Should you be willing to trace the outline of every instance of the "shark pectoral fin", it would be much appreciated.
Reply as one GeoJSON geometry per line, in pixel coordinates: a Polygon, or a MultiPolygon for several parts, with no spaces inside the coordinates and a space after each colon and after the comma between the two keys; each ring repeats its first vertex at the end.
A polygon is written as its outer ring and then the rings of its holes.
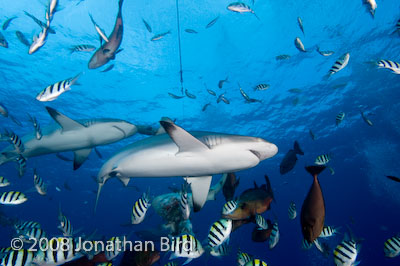
{"type": "Polygon", "coordinates": [[[74,151],[74,164],[73,169],[76,170],[81,166],[88,157],[91,151],[91,148],[87,149],[83,149],[74,151]]]}
{"type": "Polygon", "coordinates": [[[209,149],[206,145],[189,133],[182,128],[176,125],[172,122],[164,121],[160,121],[161,126],[162,126],[167,133],[179,148],[179,152],[204,151],[209,150],[209,149]]]}
{"type": "Polygon", "coordinates": [[[63,131],[73,130],[79,128],[84,128],[84,126],[78,122],[73,120],[66,116],[62,114],[56,110],[50,107],[46,107],[46,109],[51,117],[62,127],[63,131]]]}
{"type": "Polygon", "coordinates": [[[130,180],[130,178],[128,177],[123,177],[121,176],[117,178],[125,185],[123,186],[127,186],[130,180]]]}
{"type": "Polygon", "coordinates": [[[194,212],[197,212],[202,208],[206,201],[208,196],[212,179],[212,176],[202,176],[200,177],[189,177],[185,178],[185,179],[191,187],[192,193],[193,202],[193,206],[194,212]]]}

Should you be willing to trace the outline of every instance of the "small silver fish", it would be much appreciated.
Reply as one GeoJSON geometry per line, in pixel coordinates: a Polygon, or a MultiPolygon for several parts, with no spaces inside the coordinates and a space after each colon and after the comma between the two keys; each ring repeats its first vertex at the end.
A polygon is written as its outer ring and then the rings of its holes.
{"type": "Polygon", "coordinates": [[[309,133],[310,135],[312,140],[315,140],[315,135],[311,129],[310,128],[309,133]]]}
{"type": "Polygon", "coordinates": [[[181,99],[185,97],[186,96],[179,96],[172,93],[168,93],[169,96],[175,99],[181,99]]]}
{"type": "Polygon", "coordinates": [[[215,96],[216,96],[216,93],[213,91],[209,89],[207,89],[207,92],[212,95],[215,96]]]}
{"type": "Polygon", "coordinates": [[[217,16],[217,17],[210,21],[205,27],[206,29],[209,28],[215,24],[219,18],[219,16],[217,16]]]}
{"type": "Polygon", "coordinates": [[[29,47],[30,45],[29,41],[27,39],[22,32],[18,31],[16,31],[16,35],[20,42],[26,46],[29,47]]]}
{"type": "Polygon", "coordinates": [[[290,59],[291,56],[286,54],[281,54],[283,55],[279,55],[274,58],[278,61],[281,60],[285,60],[290,59]]]}
{"type": "Polygon", "coordinates": [[[257,19],[259,19],[255,12],[250,8],[250,6],[244,3],[240,2],[234,2],[230,4],[227,7],[228,10],[239,13],[250,13],[254,14],[257,19]]]}
{"type": "Polygon", "coordinates": [[[28,116],[34,127],[35,131],[35,136],[37,140],[40,140],[42,138],[42,134],[41,129],[39,123],[38,123],[36,118],[31,116],[31,115],[28,114],[28,116]]]}
{"type": "Polygon", "coordinates": [[[258,214],[256,214],[255,219],[256,223],[258,227],[264,230],[268,229],[268,224],[266,220],[265,221],[264,217],[258,214]]]}
{"type": "Polygon", "coordinates": [[[373,18],[374,18],[376,9],[377,8],[377,4],[375,0],[362,0],[364,5],[368,8],[367,9],[370,13],[372,17],[373,18]]]}
{"type": "Polygon", "coordinates": [[[104,40],[107,44],[109,41],[109,40],[106,34],[105,33],[94,20],[91,14],[89,14],[91,20],[97,32],[103,41],[104,40]]]}
{"type": "Polygon", "coordinates": [[[49,27],[45,27],[40,33],[38,36],[36,34],[33,38],[33,41],[31,45],[30,46],[28,53],[31,54],[35,53],[37,51],[45,44],[48,33],[48,31],[49,27]]]}
{"type": "Polygon", "coordinates": [[[168,34],[172,33],[171,32],[170,29],[169,31],[162,33],[154,35],[151,39],[151,41],[156,41],[161,39],[168,34]]]}
{"type": "Polygon", "coordinates": [[[2,26],[2,29],[5,30],[7,29],[13,19],[14,21],[14,19],[18,17],[16,16],[14,16],[10,18],[5,21],[2,26]]]}
{"type": "Polygon", "coordinates": [[[50,22],[52,21],[54,14],[57,10],[58,2],[58,0],[50,0],[47,8],[46,15],[46,20],[50,22]]]}
{"type": "Polygon", "coordinates": [[[261,102],[261,100],[250,98],[243,90],[240,85],[241,84],[237,84],[239,85],[239,89],[241,94],[245,100],[247,102],[245,103],[261,102]]]}
{"type": "Polygon", "coordinates": [[[230,82],[228,80],[228,75],[224,80],[220,80],[218,83],[218,87],[221,89],[222,88],[224,83],[226,82],[230,82]]]}
{"type": "Polygon", "coordinates": [[[300,51],[302,52],[306,52],[304,45],[298,36],[297,38],[296,36],[294,43],[295,43],[295,47],[300,51]]]}
{"type": "Polygon", "coordinates": [[[143,18],[142,20],[145,26],[149,33],[152,33],[152,29],[150,25],[149,26],[149,22],[148,24],[143,18]]]}
{"type": "Polygon", "coordinates": [[[230,104],[229,100],[224,97],[225,93],[224,93],[220,95],[219,95],[217,99],[217,103],[221,102],[222,101],[227,104],[230,104]]]}
{"type": "Polygon", "coordinates": [[[371,120],[367,118],[363,111],[360,111],[362,118],[366,124],[367,123],[369,126],[373,126],[373,124],[371,120]]]}
{"type": "Polygon", "coordinates": [[[8,43],[3,34],[0,32],[0,46],[5,47],[3,48],[8,48],[8,43]]]}
{"type": "Polygon", "coordinates": [[[198,98],[193,94],[192,94],[186,89],[185,88],[185,93],[188,98],[194,99],[198,98]]]}
{"type": "Polygon", "coordinates": [[[288,216],[290,220],[294,220],[296,218],[297,214],[296,208],[296,204],[292,201],[289,206],[288,211],[288,216]]]}
{"type": "Polygon", "coordinates": [[[317,49],[316,49],[319,54],[326,57],[330,56],[334,54],[334,51],[321,51],[319,46],[317,46],[317,49]]]}
{"type": "Polygon", "coordinates": [[[198,32],[192,29],[185,29],[185,32],[193,34],[197,34],[198,32]]]}
{"type": "Polygon", "coordinates": [[[7,179],[2,176],[0,176],[0,187],[5,187],[10,185],[10,183],[7,179]]]}
{"type": "Polygon", "coordinates": [[[298,25],[303,34],[304,35],[305,35],[304,30],[302,19],[299,17],[297,17],[297,19],[298,25]]]}
{"type": "Polygon", "coordinates": [[[206,111],[206,110],[208,107],[209,106],[212,104],[208,103],[204,105],[202,109],[203,112],[206,111]]]}
{"type": "Polygon", "coordinates": [[[343,121],[345,117],[345,113],[343,112],[339,112],[341,113],[337,114],[336,119],[336,126],[337,126],[343,121]]]}

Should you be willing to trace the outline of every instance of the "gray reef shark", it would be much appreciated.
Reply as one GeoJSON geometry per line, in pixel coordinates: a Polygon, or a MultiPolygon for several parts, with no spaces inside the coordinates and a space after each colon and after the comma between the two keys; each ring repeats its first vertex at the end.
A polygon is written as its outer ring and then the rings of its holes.
{"type": "MultiPolygon", "coordinates": [[[[26,158],[48,154],[70,151],[74,151],[74,170],[78,169],[87,158],[94,147],[101,145],[105,145],[116,142],[133,135],[137,132],[137,126],[123,120],[115,119],[99,119],[79,120],[75,121],[52,108],[46,107],[48,114],[58,123],[42,128],[42,139],[36,140],[34,132],[21,138],[25,149],[20,155],[26,158]]],[[[13,160],[19,155],[11,144],[0,153],[0,165],[13,160]]]]}
{"type": "Polygon", "coordinates": [[[165,121],[159,121],[167,134],[152,136],[129,145],[106,161],[98,173],[97,180],[99,185],[95,209],[96,209],[101,188],[109,178],[116,177],[126,186],[132,177],[184,177],[192,188],[194,212],[199,211],[207,200],[212,179],[212,175],[239,171],[256,166],[263,160],[273,157],[278,151],[277,146],[260,138],[219,133],[203,132],[188,132],[171,122],[165,121]]]}
{"type": "Polygon", "coordinates": [[[91,58],[88,64],[88,69],[95,69],[100,67],[104,65],[110,61],[115,59],[115,55],[120,52],[119,48],[122,41],[123,33],[122,8],[123,0],[119,0],[119,6],[118,13],[114,27],[113,31],[108,38],[108,42],[106,42],[98,48],[91,58]]]}

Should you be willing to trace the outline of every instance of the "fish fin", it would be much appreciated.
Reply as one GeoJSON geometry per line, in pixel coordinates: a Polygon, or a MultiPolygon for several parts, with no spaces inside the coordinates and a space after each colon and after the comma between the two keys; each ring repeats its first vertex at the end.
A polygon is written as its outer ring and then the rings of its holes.
{"type": "Polygon", "coordinates": [[[115,55],[123,51],[125,49],[121,48],[117,50],[114,54],[115,55]]]}
{"type": "Polygon", "coordinates": [[[94,209],[94,213],[96,213],[98,202],[102,187],[104,184],[100,183],[98,183],[98,189],[97,193],[96,198],[94,209]]]}
{"type": "Polygon", "coordinates": [[[162,126],[167,133],[179,148],[179,152],[178,153],[184,152],[199,151],[205,151],[210,149],[206,146],[206,145],[182,128],[178,126],[171,122],[164,121],[160,121],[161,126],[162,126]]]}
{"type": "Polygon", "coordinates": [[[76,75],[76,76],[72,78],[70,82],[71,82],[71,86],[74,85],[81,85],[81,84],[77,82],[79,81],[77,81],[82,74],[82,72],[76,75]]]}
{"type": "Polygon", "coordinates": [[[110,49],[103,49],[103,54],[106,54],[110,52],[110,49]]]}
{"type": "Polygon", "coordinates": [[[193,206],[194,212],[198,212],[202,208],[205,203],[206,202],[210,187],[212,179],[212,176],[203,176],[199,177],[188,177],[184,179],[190,184],[192,192],[193,206]]]}
{"type": "Polygon", "coordinates": [[[299,144],[296,140],[294,143],[294,149],[295,153],[300,155],[304,155],[304,153],[301,149],[299,144]]]}
{"type": "Polygon", "coordinates": [[[125,187],[127,186],[130,180],[130,178],[128,177],[123,177],[121,176],[117,178],[123,183],[125,187]]]}
{"type": "Polygon", "coordinates": [[[56,110],[50,107],[46,106],[46,109],[51,117],[62,127],[63,131],[73,130],[79,128],[83,128],[84,126],[78,122],[62,114],[56,110]]]}
{"type": "Polygon", "coordinates": [[[189,258],[181,265],[185,265],[189,263],[193,260],[193,258],[189,258]]]}
{"type": "Polygon", "coordinates": [[[178,258],[176,254],[175,253],[171,253],[170,258],[169,256],[169,260],[172,260],[178,258]]]}
{"type": "Polygon", "coordinates": [[[94,149],[97,155],[101,160],[103,157],[99,150],[95,147],[94,149]]]}
{"type": "MultiPolygon", "coordinates": [[[[166,133],[165,129],[161,126],[160,127],[155,134],[156,135],[164,134],[166,133]]],[[[167,117],[163,117],[162,116],[161,121],[165,121],[168,122],[173,123],[173,120],[167,117]]]]}
{"type": "Polygon", "coordinates": [[[321,166],[307,166],[305,167],[306,171],[310,173],[313,176],[317,175],[317,176],[327,167],[325,166],[319,165],[321,166]]]}
{"type": "Polygon", "coordinates": [[[82,149],[74,151],[74,162],[73,169],[76,170],[81,166],[88,157],[91,151],[91,148],[87,148],[89,149],[82,149]]]}

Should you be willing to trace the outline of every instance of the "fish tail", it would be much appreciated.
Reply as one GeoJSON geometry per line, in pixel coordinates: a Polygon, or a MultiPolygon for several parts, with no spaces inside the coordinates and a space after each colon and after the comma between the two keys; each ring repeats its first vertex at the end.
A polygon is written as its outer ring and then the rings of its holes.
{"type": "Polygon", "coordinates": [[[80,78],[79,77],[84,73],[82,72],[76,75],[76,76],[71,79],[71,86],[74,85],[81,85],[76,81],[80,78]]]}
{"type": "Polygon", "coordinates": [[[295,153],[300,155],[304,155],[304,153],[301,149],[299,144],[296,140],[294,143],[294,149],[295,153]]]}
{"type": "Polygon", "coordinates": [[[260,21],[261,21],[259,17],[258,17],[254,11],[252,12],[256,18],[260,21]]]}
{"type": "Polygon", "coordinates": [[[119,0],[119,4],[118,2],[119,8],[118,13],[118,17],[121,17],[122,15],[122,9],[123,1],[125,0],[119,0]]]}
{"type": "Polygon", "coordinates": [[[319,166],[307,166],[305,167],[306,171],[312,175],[313,176],[318,176],[326,167],[327,166],[319,165],[321,166],[317,165],[319,166]]]}

